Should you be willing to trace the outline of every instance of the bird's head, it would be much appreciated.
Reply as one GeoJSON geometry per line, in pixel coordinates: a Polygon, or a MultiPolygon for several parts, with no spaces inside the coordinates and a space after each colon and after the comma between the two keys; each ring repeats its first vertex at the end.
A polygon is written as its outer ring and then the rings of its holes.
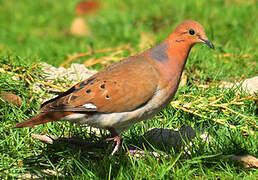
{"type": "Polygon", "coordinates": [[[197,22],[192,20],[186,20],[179,24],[175,30],[172,34],[172,40],[179,43],[182,42],[182,43],[186,43],[192,47],[194,44],[199,43],[204,43],[210,47],[210,48],[214,49],[214,45],[209,41],[202,26],[197,22]]]}

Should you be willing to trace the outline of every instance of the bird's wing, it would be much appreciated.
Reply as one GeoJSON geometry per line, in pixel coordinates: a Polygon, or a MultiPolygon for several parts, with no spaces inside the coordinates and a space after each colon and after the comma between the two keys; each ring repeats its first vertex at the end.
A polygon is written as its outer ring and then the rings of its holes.
{"type": "Polygon", "coordinates": [[[144,104],[151,99],[157,89],[158,79],[158,74],[149,61],[143,56],[134,56],[114,64],[102,70],[88,79],[77,84],[63,94],[43,104],[41,108],[41,112],[61,111],[80,112],[101,112],[105,113],[122,112],[126,112],[131,111],[144,104]]]}

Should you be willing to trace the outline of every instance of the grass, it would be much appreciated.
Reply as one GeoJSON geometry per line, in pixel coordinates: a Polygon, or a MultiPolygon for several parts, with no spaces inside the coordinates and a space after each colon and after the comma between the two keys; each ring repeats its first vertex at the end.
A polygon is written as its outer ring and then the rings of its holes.
{"type": "MultiPolygon", "coordinates": [[[[116,0],[102,1],[102,9],[96,14],[85,18],[93,34],[83,38],[75,37],[69,34],[70,24],[75,16],[74,7],[78,1],[71,1],[65,0],[58,2],[47,0],[37,2],[32,0],[16,1],[12,0],[6,1],[0,0],[0,58],[1,66],[11,73],[1,73],[0,80],[0,91],[11,91],[20,96],[24,102],[20,108],[10,104],[0,104],[0,178],[18,178],[28,174],[35,174],[58,179],[62,177],[78,179],[188,179],[254,179],[258,177],[258,172],[254,169],[246,169],[226,159],[227,155],[234,155],[249,154],[258,157],[257,120],[257,100],[243,98],[250,97],[247,93],[236,94],[236,89],[221,89],[216,85],[224,81],[239,81],[257,75],[257,49],[258,39],[257,4],[254,0],[200,1],[188,0],[183,2],[178,0],[172,1],[127,0],[123,1],[116,0]],[[159,158],[149,156],[138,159],[131,159],[122,152],[115,157],[108,156],[109,150],[105,152],[99,151],[88,153],[79,148],[73,148],[62,142],[57,142],[52,145],[44,144],[31,138],[30,133],[44,134],[48,133],[57,136],[65,136],[70,135],[91,141],[98,142],[102,137],[92,134],[84,127],[80,127],[62,122],[41,125],[36,128],[14,129],[13,125],[27,119],[37,112],[39,105],[37,101],[38,94],[30,91],[32,81],[28,81],[28,74],[36,79],[40,79],[40,69],[31,67],[39,62],[46,62],[58,66],[66,60],[69,55],[90,51],[90,48],[95,50],[130,45],[135,54],[151,46],[147,44],[140,49],[141,39],[141,34],[150,34],[149,38],[156,44],[165,38],[183,19],[193,19],[199,21],[205,27],[207,36],[215,45],[216,49],[214,52],[201,44],[193,48],[187,62],[186,69],[188,80],[187,85],[180,88],[174,100],[180,103],[166,108],[151,120],[136,124],[122,136],[127,144],[142,147],[141,137],[150,127],[177,128],[189,125],[199,128],[203,128],[212,138],[211,143],[204,143],[198,137],[193,143],[189,150],[191,154],[189,158],[185,158],[186,152],[182,149],[165,151],[154,149],[164,155],[159,158]],[[211,107],[209,103],[219,99],[217,104],[221,105],[226,104],[233,112],[221,107],[211,107]],[[21,80],[14,80],[12,73],[22,74],[21,80]],[[211,84],[207,89],[199,87],[199,84],[211,84]],[[47,175],[45,171],[52,172],[52,175],[47,175]],[[192,103],[189,109],[186,103],[192,103]],[[238,104],[231,103],[236,101],[238,104]]],[[[102,58],[111,54],[107,52],[76,59],[72,62],[83,63],[91,58],[102,58]]],[[[117,57],[121,58],[127,56],[129,52],[125,51],[117,57]]],[[[98,64],[90,68],[99,69],[103,66],[98,64]]]]}

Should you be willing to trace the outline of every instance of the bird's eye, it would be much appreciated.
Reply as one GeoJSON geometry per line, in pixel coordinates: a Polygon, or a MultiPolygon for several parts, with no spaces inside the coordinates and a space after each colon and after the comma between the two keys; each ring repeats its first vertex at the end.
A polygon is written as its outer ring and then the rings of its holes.
{"type": "Polygon", "coordinates": [[[189,32],[190,35],[194,35],[195,33],[196,32],[192,29],[190,29],[189,32]]]}

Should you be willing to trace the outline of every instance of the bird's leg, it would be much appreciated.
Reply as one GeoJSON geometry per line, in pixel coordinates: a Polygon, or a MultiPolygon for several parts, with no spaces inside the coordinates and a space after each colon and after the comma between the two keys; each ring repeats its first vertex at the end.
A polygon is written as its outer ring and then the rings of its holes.
{"type": "MultiPolygon", "coordinates": [[[[110,138],[105,139],[105,141],[115,141],[116,143],[116,144],[111,154],[112,156],[119,151],[121,144],[121,139],[117,132],[116,133],[115,129],[111,128],[107,130],[111,131],[110,132],[112,137],[110,138]]],[[[128,152],[125,154],[130,155],[133,157],[135,156],[136,157],[141,157],[139,156],[145,157],[147,154],[151,156],[157,157],[161,156],[158,153],[154,152],[150,152],[146,154],[146,152],[144,151],[138,150],[132,147],[128,146],[127,145],[128,149],[128,152]]]]}
{"type": "Polygon", "coordinates": [[[121,144],[121,139],[116,131],[112,128],[109,129],[110,132],[112,137],[110,138],[105,139],[105,141],[115,141],[116,143],[116,145],[113,150],[111,154],[112,156],[117,152],[119,151],[121,144]]]}

